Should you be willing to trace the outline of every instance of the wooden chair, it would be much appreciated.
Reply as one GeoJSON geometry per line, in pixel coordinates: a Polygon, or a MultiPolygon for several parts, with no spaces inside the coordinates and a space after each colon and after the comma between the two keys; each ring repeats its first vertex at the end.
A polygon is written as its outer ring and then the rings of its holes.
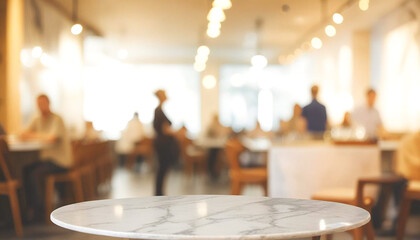
{"type": "Polygon", "coordinates": [[[183,161],[184,171],[187,176],[191,176],[194,172],[195,168],[197,168],[198,172],[205,173],[206,169],[206,163],[205,154],[202,152],[195,149],[194,150],[193,142],[191,139],[186,136],[182,136],[184,137],[178,139],[180,143],[181,152],[181,156],[183,161]]]}
{"type": "Polygon", "coordinates": [[[128,169],[132,169],[133,166],[136,161],[137,157],[140,156],[144,157],[145,161],[147,161],[148,164],[151,169],[153,167],[153,163],[152,158],[154,154],[153,141],[153,139],[149,138],[143,138],[142,140],[137,143],[136,144],[135,148],[132,153],[128,154],[125,163],[125,167],[128,169]]]}
{"type": "MultiPolygon", "coordinates": [[[[315,193],[310,199],[316,200],[329,201],[342,203],[357,206],[363,208],[368,211],[371,212],[374,202],[372,198],[364,195],[364,190],[367,185],[374,185],[387,186],[387,187],[398,184],[406,180],[399,176],[395,176],[387,176],[367,178],[362,178],[358,180],[356,190],[351,188],[329,189],[315,193]]],[[[354,240],[362,240],[365,234],[368,240],[372,240],[375,238],[373,226],[371,220],[369,223],[362,227],[355,229],[351,231],[353,236],[354,240]]],[[[331,239],[333,236],[327,236],[327,239],[331,239]]]]}
{"type": "Polygon", "coordinates": [[[23,236],[23,232],[21,219],[21,215],[18,196],[17,191],[20,186],[20,182],[16,180],[12,179],[7,163],[7,160],[9,152],[8,147],[6,141],[2,138],[0,138],[0,169],[4,175],[5,181],[0,181],[0,195],[7,195],[9,199],[13,218],[15,231],[17,236],[21,237],[23,236]]]}
{"type": "Polygon", "coordinates": [[[83,154],[85,154],[84,150],[82,150],[78,144],[73,145],[73,151],[77,150],[73,156],[73,166],[68,172],[64,173],[51,174],[46,177],[45,184],[45,221],[50,223],[50,214],[54,208],[54,192],[56,183],[66,183],[71,185],[72,187],[75,202],[81,202],[85,200],[84,195],[82,177],[89,173],[88,168],[82,165],[83,154]]]}
{"type": "Polygon", "coordinates": [[[239,141],[235,139],[229,139],[225,146],[225,150],[228,160],[230,168],[229,171],[229,175],[231,182],[231,195],[237,195],[241,194],[241,190],[245,184],[260,184],[263,188],[266,196],[268,195],[267,186],[267,168],[241,168],[239,162],[239,156],[245,149],[239,141]]]}
{"type": "Polygon", "coordinates": [[[415,200],[420,200],[420,181],[409,181],[406,189],[403,196],[402,202],[400,206],[400,212],[398,217],[397,228],[397,240],[403,240],[405,234],[406,226],[410,211],[412,201],[415,200]]]}

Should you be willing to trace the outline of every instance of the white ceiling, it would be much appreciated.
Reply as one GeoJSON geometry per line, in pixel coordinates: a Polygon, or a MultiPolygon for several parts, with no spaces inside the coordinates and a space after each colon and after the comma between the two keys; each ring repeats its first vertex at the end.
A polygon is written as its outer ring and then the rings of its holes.
{"type": "MultiPolygon", "coordinates": [[[[311,29],[321,22],[321,0],[232,0],[233,7],[226,11],[226,21],[222,23],[221,35],[216,39],[210,39],[205,34],[207,23],[206,17],[211,5],[212,0],[79,0],[79,17],[101,31],[108,43],[117,49],[123,47],[129,49],[131,61],[144,60],[158,60],[174,58],[187,62],[194,58],[197,45],[206,44],[212,49],[218,50],[223,59],[235,59],[236,55],[251,54],[255,51],[255,22],[258,17],[264,21],[260,37],[260,45],[271,58],[283,53],[297,42],[311,29]],[[286,4],[291,7],[288,12],[284,12],[281,7],[286,4]]],[[[352,7],[359,11],[349,10],[344,14],[347,22],[358,22],[355,27],[362,28],[367,28],[376,20],[399,4],[403,0],[371,0],[371,7],[368,12],[362,12],[357,9],[357,4],[352,7]]],[[[330,15],[349,0],[325,0],[326,15],[330,15]]],[[[54,0],[70,11],[72,0],[54,0]]]]}

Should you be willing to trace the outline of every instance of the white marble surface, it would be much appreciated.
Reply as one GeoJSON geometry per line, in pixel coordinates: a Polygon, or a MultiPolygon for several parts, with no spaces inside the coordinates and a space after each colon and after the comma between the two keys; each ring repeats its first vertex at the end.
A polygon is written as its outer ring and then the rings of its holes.
{"type": "Polygon", "coordinates": [[[134,239],[289,239],[316,236],[336,232],[341,232],[364,225],[371,219],[368,211],[355,207],[337,203],[307,200],[238,196],[206,195],[196,195],[194,196],[152,197],[91,201],[65,206],[54,211],[51,215],[51,220],[57,225],[72,230],[91,234],[134,239]]]}
{"type": "MultiPolygon", "coordinates": [[[[287,145],[276,145],[270,149],[268,159],[268,173],[269,196],[274,197],[297,198],[309,199],[314,193],[328,189],[339,188],[356,188],[357,180],[362,177],[366,177],[379,176],[381,172],[380,151],[377,146],[340,146],[321,143],[323,144],[287,145]]],[[[371,192],[375,189],[370,189],[371,192]]]]}

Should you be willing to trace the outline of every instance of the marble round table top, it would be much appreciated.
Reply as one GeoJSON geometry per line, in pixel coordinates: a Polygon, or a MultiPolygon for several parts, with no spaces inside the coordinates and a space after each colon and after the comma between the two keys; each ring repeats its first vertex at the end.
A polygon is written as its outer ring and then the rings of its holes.
{"type": "Polygon", "coordinates": [[[371,215],[363,209],[348,205],[337,203],[311,200],[240,196],[204,195],[193,195],[191,196],[171,196],[102,200],[78,203],[62,207],[52,212],[51,217],[52,222],[64,228],[90,234],[135,239],[273,239],[289,239],[316,236],[353,229],[368,223],[371,215]]]}

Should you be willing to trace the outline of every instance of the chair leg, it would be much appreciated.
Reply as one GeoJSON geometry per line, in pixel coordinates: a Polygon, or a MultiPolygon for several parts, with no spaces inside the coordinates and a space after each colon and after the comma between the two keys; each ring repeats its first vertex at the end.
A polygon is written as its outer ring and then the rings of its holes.
{"type": "Polygon", "coordinates": [[[241,193],[241,184],[240,182],[236,180],[232,180],[231,187],[231,194],[234,195],[240,195],[241,193]]]}
{"type": "Polygon", "coordinates": [[[18,197],[17,196],[17,189],[15,188],[10,188],[9,191],[9,198],[12,212],[15,230],[16,234],[18,237],[22,237],[23,235],[22,223],[18,197]]]}
{"type": "Polygon", "coordinates": [[[75,199],[76,202],[82,202],[84,200],[83,187],[80,174],[77,177],[76,175],[73,181],[73,187],[75,199]]]}
{"type": "Polygon", "coordinates": [[[53,177],[49,176],[50,177],[47,177],[45,185],[45,221],[48,223],[50,223],[50,215],[53,209],[54,188],[55,181],[53,177]]]}
{"type": "Polygon", "coordinates": [[[263,196],[268,196],[268,189],[267,182],[263,182],[262,184],[263,190],[264,188],[264,193],[265,195],[263,196]]]}
{"type": "Polygon", "coordinates": [[[322,238],[319,236],[315,236],[317,237],[312,237],[312,240],[320,240],[322,238]]]}
{"type": "Polygon", "coordinates": [[[397,230],[397,240],[403,240],[404,234],[405,236],[406,223],[408,219],[411,206],[411,199],[404,198],[401,204],[400,211],[400,213],[398,217],[397,230]]]}

